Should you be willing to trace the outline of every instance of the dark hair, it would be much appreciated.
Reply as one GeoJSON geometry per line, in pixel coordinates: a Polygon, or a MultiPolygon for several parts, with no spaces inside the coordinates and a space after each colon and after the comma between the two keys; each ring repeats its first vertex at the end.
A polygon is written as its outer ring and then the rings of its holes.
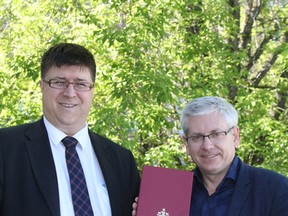
{"type": "Polygon", "coordinates": [[[54,66],[59,67],[66,65],[74,65],[85,66],[89,68],[93,82],[95,82],[96,72],[96,65],[95,60],[93,56],[87,49],[82,46],[76,44],[68,43],[61,43],[52,47],[47,51],[46,51],[42,57],[41,66],[41,77],[43,80],[47,72],[50,68],[54,66]]]}

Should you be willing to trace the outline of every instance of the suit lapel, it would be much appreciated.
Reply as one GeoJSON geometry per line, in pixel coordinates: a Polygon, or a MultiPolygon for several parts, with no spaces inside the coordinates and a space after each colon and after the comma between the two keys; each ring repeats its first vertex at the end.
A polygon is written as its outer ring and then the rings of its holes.
{"type": "Polygon", "coordinates": [[[55,167],[47,133],[44,125],[43,120],[41,120],[31,125],[31,126],[27,132],[27,136],[31,139],[28,141],[26,141],[26,146],[32,168],[36,181],[43,196],[46,201],[49,208],[51,212],[51,215],[59,216],[60,214],[59,200],[57,179],[55,167]]]}
{"type": "Polygon", "coordinates": [[[238,174],[238,179],[236,182],[235,188],[233,194],[231,202],[229,207],[227,216],[234,216],[241,215],[241,211],[243,208],[247,199],[250,189],[249,178],[249,169],[247,169],[247,167],[241,160],[240,170],[238,174]]]}
{"type": "Polygon", "coordinates": [[[90,136],[93,147],[100,165],[105,181],[107,186],[109,197],[112,214],[112,215],[117,214],[118,216],[121,211],[121,207],[119,201],[120,200],[121,200],[119,189],[120,185],[117,179],[116,173],[111,163],[112,162],[113,162],[115,158],[113,158],[113,153],[110,148],[108,144],[107,146],[104,139],[100,140],[97,135],[89,131],[90,136]]]}

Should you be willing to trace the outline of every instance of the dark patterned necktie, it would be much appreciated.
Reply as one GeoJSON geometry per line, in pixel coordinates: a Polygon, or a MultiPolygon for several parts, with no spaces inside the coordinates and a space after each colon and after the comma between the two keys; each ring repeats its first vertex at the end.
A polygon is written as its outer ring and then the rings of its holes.
{"type": "Polygon", "coordinates": [[[68,136],[61,140],[66,149],[65,153],[67,166],[70,180],[71,191],[74,211],[75,212],[75,216],[93,216],[93,212],[86,184],[84,173],[76,150],[76,146],[78,142],[77,139],[76,139],[72,137],[68,136]]]}

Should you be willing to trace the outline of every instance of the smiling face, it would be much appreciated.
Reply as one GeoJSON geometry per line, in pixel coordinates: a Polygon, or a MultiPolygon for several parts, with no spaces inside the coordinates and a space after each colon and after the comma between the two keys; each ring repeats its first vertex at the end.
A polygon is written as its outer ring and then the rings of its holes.
{"type": "MultiPolygon", "coordinates": [[[[211,142],[209,138],[207,137],[199,144],[192,143],[191,140],[186,141],[185,138],[183,140],[186,147],[187,154],[189,154],[194,162],[196,163],[201,172],[204,177],[207,175],[218,175],[224,177],[228,170],[235,155],[235,150],[239,145],[239,127],[234,127],[228,134],[215,143],[211,142]]],[[[187,137],[194,135],[206,135],[214,132],[227,131],[229,127],[224,117],[219,114],[215,112],[209,114],[197,116],[193,116],[189,118],[188,124],[190,129],[187,137]]]]}
{"type": "MultiPolygon", "coordinates": [[[[89,91],[81,92],[75,91],[73,85],[69,84],[68,88],[64,90],[51,88],[47,83],[41,81],[40,83],[42,94],[43,112],[48,121],[54,125],[54,126],[68,135],[72,135],[79,131],[84,126],[91,107],[93,96],[93,88],[89,91]]],[[[59,68],[54,66],[48,70],[44,80],[48,81],[51,79],[62,79],[66,80],[70,82],[83,81],[93,83],[90,72],[88,68],[84,66],[63,66],[59,68]]]]}

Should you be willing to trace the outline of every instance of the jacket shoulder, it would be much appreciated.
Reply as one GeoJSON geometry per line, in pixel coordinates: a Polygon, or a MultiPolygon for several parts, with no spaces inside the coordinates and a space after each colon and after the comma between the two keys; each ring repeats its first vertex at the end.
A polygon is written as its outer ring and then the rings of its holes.
{"type": "Polygon", "coordinates": [[[288,190],[288,178],[285,176],[275,171],[263,168],[251,166],[246,164],[242,162],[241,164],[241,168],[240,175],[242,175],[246,173],[248,177],[250,183],[254,183],[258,185],[268,185],[272,186],[273,189],[274,185],[276,187],[280,185],[286,185],[286,186],[288,190]]]}
{"type": "Polygon", "coordinates": [[[45,127],[44,124],[42,120],[38,120],[38,121],[30,123],[22,124],[20,125],[3,128],[0,129],[0,140],[11,141],[13,142],[17,140],[19,141],[21,140],[25,140],[29,139],[34,136],[38,136],[42,134],[46,131],[42,129],[46,128],[45,127]]]}

